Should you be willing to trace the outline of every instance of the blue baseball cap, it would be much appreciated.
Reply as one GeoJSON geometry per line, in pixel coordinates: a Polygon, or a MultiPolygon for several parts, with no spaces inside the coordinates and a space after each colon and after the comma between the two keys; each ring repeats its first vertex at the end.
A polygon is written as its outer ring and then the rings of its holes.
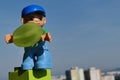
{"type": "Polygon", "coordinates": [[[21,17],[23,17],[31,13],[38,12],[39,12],[45,16],[46,16],[45,13],[45,11],[43,7],[36,5],[30,5],[28,6],[24,8],[23,8],[22,12],[21,17]]]}

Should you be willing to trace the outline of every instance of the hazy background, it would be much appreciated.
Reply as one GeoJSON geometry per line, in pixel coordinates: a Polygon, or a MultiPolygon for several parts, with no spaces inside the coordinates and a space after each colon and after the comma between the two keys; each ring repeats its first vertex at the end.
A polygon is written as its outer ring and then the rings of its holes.
{"type": "Polygon", "coordinates": [[[24,53],[23,49],[18,47],[13,44],[11,44],[7,45],[4,40],[4,38],[5,34],[12,33],[15,29],[21,25],[21,20],[20,22],[21,15],[21,11],[24,7],[29,5],[31,4],[35,4],[43,6],[45,8],[47,15],[47,22],[44,28],[49,30],[50,31],[53,38],[53,42],[49,44],[50,51],[52,55],[53,59],[53,65],[52,74],[55,75],[64,74],[64,71],[70,68],[71,67],[77,66],[81,68],[86,69],[93,66],[102,69],[102,70],[116,68],[120,67],[120,0],[1,0],[0,3],[0,80],[8,80],[8,72],[13,71],[14,67],[17,67],[21,65],[22,61],[23,51],[24,53]]]}

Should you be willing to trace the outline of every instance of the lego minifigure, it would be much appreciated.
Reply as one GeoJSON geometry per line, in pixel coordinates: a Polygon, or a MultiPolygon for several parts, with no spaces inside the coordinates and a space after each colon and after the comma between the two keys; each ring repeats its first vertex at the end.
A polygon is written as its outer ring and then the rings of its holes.
{"type": "MultiPolygon", "coordinates": [[[[25,47],[24,48],[24,52],[23,61],[21,66],[23,70],[41,69],[51,69],[52,67],[51,55],[48,49],[48,47],[47,43],[52,41],[52,39],[50,33],[51,32],[47,32],[49,31],[43,29],[43,32],[41,37],[39,41],[35,44],[33,45],[35,46],[25,47]]],[[[40,7],[42,6],[34,5],[30,5],[28,6],[24,8],[23,8],[21,16],[22,23],[24,24],[29,22],[33,22],[40,25],[42,28],[46,22],[46,14],[44,8],[40,7]]],[[[13,34],[8,34],[5,36],[5,40],[7,44],[12,43],[13,43],[13,34]]]]}

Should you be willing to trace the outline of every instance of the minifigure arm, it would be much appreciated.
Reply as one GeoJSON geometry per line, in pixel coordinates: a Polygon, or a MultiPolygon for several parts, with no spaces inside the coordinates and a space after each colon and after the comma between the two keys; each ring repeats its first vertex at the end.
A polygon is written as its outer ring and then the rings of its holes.
{"type": "Polygon", "coordinates": [[[50,32],[46,33],[45,41],[46,40],[50,42],[52,42],[52,38],[50,34],[50,32]]]}
{"type": "Polygon", "coordinates": [[[43,41],[47,41],[52,42],[52,38],[50,34],[50,32],[46,32],[48,33],[42,35],[41,40],[43,41]]]}
{"type": "Polygon", "coordinates": [[[13,43],[13,35],[11,34],[6,34],[5,38],[5,42],[8,43],[6,44],[13,43]]]}

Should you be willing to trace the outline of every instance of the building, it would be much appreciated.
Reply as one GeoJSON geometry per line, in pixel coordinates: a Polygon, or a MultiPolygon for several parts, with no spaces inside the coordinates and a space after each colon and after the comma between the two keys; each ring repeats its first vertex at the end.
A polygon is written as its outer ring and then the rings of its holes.
{"type": "Polygon", "coordinates": [[[120,71],[112,71],[105,73],[108,75],[113,75],[115,79],[116,80],[120,80],[120,71]]]}
{"type": "Polygon", "coordinates": [[[95,69],[97,68],[94,67],[90,68],[90,69],[85,71],[85,80],[102,80],[102,74],[100,69],[95,69]]]}
{"type": "MultiPolygon", "coordinates": [[[[70,68],[71,69],[65,71],[66,79],[63,80],[120,80],[120,70],[112,71],[103,72],[102,74],[102,71],[100,69],[93,67],[89,68],[89,69],[84,71],[84,70],[77,67],[74,67],[70,68]]],[[[57,80],[56,78],[55,80],[57,80]]]]}
{"type": "Polygon", "coordinates": [[[84,80],[84,70],[82,69],[77,68],[79,67],[72,67],[72,68],[68,70],[65,72],[66,76],[66,80],[84,80]]]}
{"type": "Polygon", "coordinates": [[[103,75],[102,78],[102,80],[115,80],[114,75],[103,75]]]}

